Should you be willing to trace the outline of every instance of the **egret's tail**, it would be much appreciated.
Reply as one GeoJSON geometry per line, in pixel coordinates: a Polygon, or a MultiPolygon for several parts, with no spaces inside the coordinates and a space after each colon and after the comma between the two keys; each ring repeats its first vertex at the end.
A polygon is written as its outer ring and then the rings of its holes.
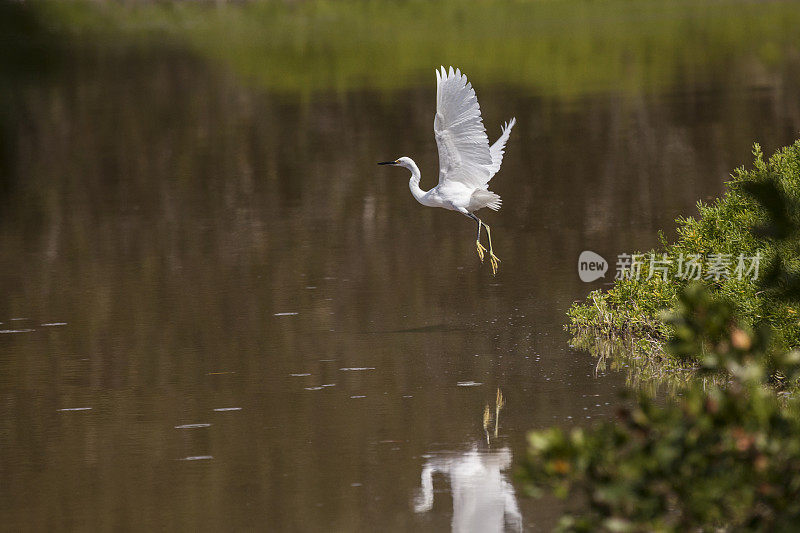
{"type": "Polygon", "coordinates": [[[491,200],[486,206],[495,211],[498,211],[501,207],[502,201],[500,195],[490,191],[486,191],[491,195],[491,200]]]}
{"type": "Polygon", "coordinates": [[[487,207],[495,211],[500,210],[502,202],[500,195],[488,190],[479,189],[473,192],[470,201],[469,211],[472,212],[482,208],[487,207]]]}

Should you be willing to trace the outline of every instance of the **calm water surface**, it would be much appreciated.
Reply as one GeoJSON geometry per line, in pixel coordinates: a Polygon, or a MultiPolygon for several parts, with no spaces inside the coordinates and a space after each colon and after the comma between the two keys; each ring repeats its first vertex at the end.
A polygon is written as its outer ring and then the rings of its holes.
{"type": "Polygon", "coordinates": [[[583,284],[575,272],[579,252],[592,249],[613,262],[617,254],[654,247],[658,228],[671,235],[675,216],[694,213],[695,201],[717,195],[732,168],[750,163],[751,142],[760,141],[767,152],[793,141],[800,130],[800,78],[796,64],[781,79],[745,86],[681,83],[656,95],[596,94],[570,101],[546,99],[528,91],[474,79],[492,141],[511,114],[519,119],[493,187],[504,199],[502,212],[486,214],[502,264],[497,278],[475,256],[473,223],[453,213],[421,207],[409,195],[406,170],[375,166],[376,162],[409,154],[423,170],[423,189],[436,184],[437,158],[432,132],[435,81],[413,90],[319,95],[305,102],[252,90],[230,76],[186,56],[147,54],[89,60],[21,90],[9,123],[13,141],[0,200],[0,456],[2,528],[10,530],[75,530],[490,531],[548,528],[560,512],[553,502],[523,498],[512,477],[528,429],[591,424],[614,415],[626,376],[597,374],[591,356],[571,349],[563,326],[568,305],[604,283],[583,284]],[[482,426],[484,406],[494,404],[498,387],[505,398],[496,436],[482,426]]]}

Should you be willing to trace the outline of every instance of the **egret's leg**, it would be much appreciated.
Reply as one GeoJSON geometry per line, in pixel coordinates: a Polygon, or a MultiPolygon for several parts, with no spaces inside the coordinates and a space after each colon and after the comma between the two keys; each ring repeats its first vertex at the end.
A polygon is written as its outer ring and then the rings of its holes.
{"type": "Polygon", "coordinates": [[[480,242],[481,230],[482,225],[484,225],[480,219],[478,219],[478,227],[476,244],[477,248],[477,253],[482,263],[484,259],[484,253],[486,252],[486,248],[482,246],[480,242]]]}
{"type": "Polygon", "coordinates": [[[478,223],[478,227],[477,238],[476,242],[477,252],[482,263],[484,259],[484,253],[486,252],[486,248],[481,245],[480,240],[481,230],[481,226],[485,226],[479,218],[473,214],[469,212],[462,208],[461,212],[478,223]]]}
{"type": "Polygon", "coordinates": [[[491,236],[490,227],[484,223],[482,224],[486,229],[486,231],[489,243],[489,250],[490,262],[492,267],[493,273],[496,275],[499,265],[500,260],[493,252],[491,236]]]}

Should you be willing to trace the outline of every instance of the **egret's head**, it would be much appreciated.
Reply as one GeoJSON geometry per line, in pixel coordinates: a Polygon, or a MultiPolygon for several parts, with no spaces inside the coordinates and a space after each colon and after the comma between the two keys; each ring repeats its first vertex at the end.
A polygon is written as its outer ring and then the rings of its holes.
{"type": "Polygon", "coordinates": [[[414,165],[414,163],[412,159],[408,157],[401,157],[396,160],[384,162],[379,162],[378,165],[387,165],[400,166],[411,170],[414,165]]]}

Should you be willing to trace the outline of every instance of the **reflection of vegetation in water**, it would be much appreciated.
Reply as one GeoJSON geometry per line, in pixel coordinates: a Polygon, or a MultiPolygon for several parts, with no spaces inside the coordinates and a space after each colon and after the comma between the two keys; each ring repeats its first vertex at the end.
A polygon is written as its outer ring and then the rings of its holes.
{"type": "Polygon", "coordinates": [[[600,373],[608,371],[624,371],[626,375],[627,385],[636,390],[653,394],[662,385],[666,387],[668,392],[678,391],[694,378],[693,369],[681,364],[673,358],[659,353],[646,345],[655,341],[651,339],[637,339],[631,336],[617,336],[613,337],[599,336],[585,330],[574,334],[570,342],[573,347],[587,351],[597,359],[595,372],[600,373]]]}
{"type": "Polygon", "coordinates": [[[113,44],[123,35],[139,39],[172,37],[190,42],[193,48],[232,67],[235,71],[272,89],[305,93],[320,90],[360,88],[398,88],[431,81],[431,69],[440,64],[457,64],[478,78],[533,87],[548,94],[573,95],[599,90],[648,90],[686,79],[694,83],[712,82],[735,67],[741,80],[757,84],[768,81],[772,71],[785,57],[797,56],[796,28],[800,25],[800,12],[792,2],[748,3],[739,2],[699,3],[687,1],[600,2],[560,1],[507,3],[494,0],[478,3],[413,1],[409,2],[262,2],[244,5],[203,6],[163,3],[142,5],[46,3],[42,11],[49,24],[73,35],[100,34],[113,44]]]}
{"type": "Polygon", "coordinates": [[[2,204],[15,184],[12,179],[18,139],[13,130],[16,122],[25,119],[24,105],[20,93],[34,81],[43,79],[54,70],[59,49],[57,40],[35,15],[32,11],[21,3],[0,0],[0,219],[3,214],[2,204]]]}

